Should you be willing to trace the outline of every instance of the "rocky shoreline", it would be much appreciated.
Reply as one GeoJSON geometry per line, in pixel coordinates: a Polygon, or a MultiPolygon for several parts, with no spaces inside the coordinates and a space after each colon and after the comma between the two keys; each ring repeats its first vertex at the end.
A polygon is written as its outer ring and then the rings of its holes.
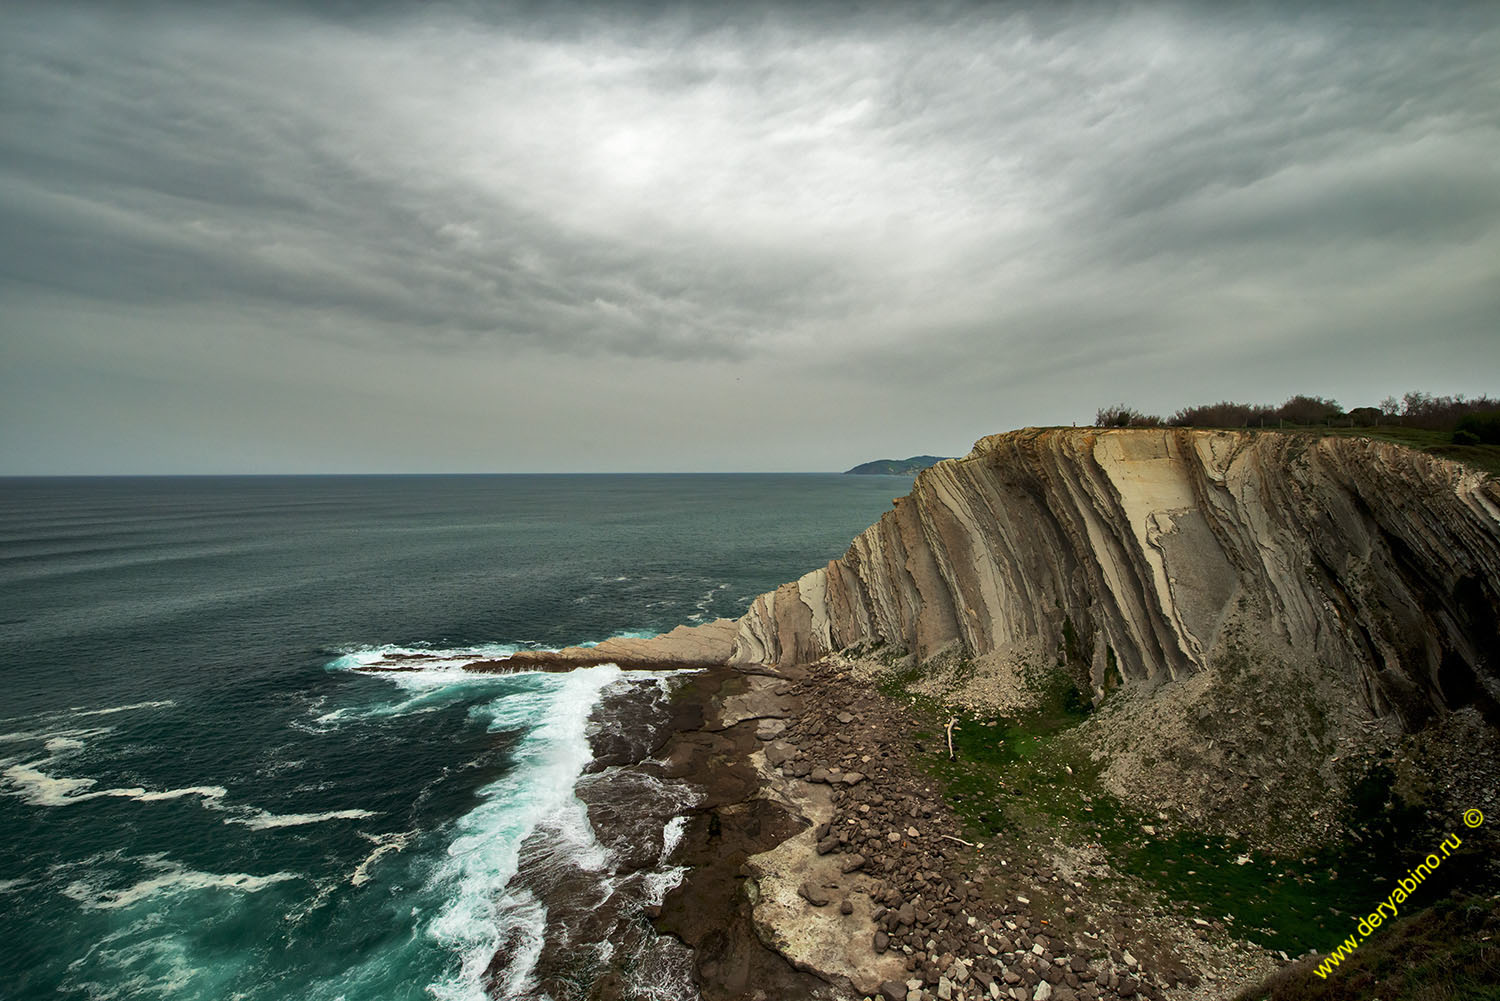
{"type": "MultiPolygon", "coordinates": [[[[632,993],[626,960],[580,997],[881,998],[891,1001],[1225,1001],[1311,950],[1335,941],[1390,857],[1403,860],[1423,831],[1471,809],[1500,812],[1493,779],[1500,701],[1496,620],[1500,494],[1491,478],[1387,443],[1199,430],[1028,429],[982,439],[968,457],[935,465],[839,558],[756,598],[743,618],[557,651],[526,650],[468,666],[475,671],[563,670],[610,662],[630,671],[681,670],[672,718],[644,750],[617,734],[596,744],[596,757],[626,771],[693,784],[698,796],[673,851],[635,853],[644,867],[686,866],[684,881],[638,915],[668,940],[690,946],[688,993],[632,993]],[[951,713],[965,716],[965,756],[951,762],[939,747],[951,713]]],[[[626,794],[586,782],[579,789],[603,843],[627,845],[632,810],[626,794]]],[[[1453,877],[1493,886],[1493,870],[1477,843],[1453,877]]],[[[572,957],[559,945],[555,969],[565,972],[572,957]]]]}
{"type": "Polygon", "coordinates": [[[702,726],[679,728],[656,752],[667,773],[688,778],[704,790],[674,861],[691,868],[655,914],[655,927],[691,946],[696,986],[704,999],[881,998],[887,1001],[1110,1001],[1139,998],[1166,1001],[1228,997],[1280,966],[1272,955],[1233,939],[1218,922],[1177,918],[1128,899],[1059,846],[970,839],[939,784],[916,763],[922,754],[905,703],[878,692],[864,667],[835,660],[807,668],[704,671],[678,697],[703,700],[702,726]]]}

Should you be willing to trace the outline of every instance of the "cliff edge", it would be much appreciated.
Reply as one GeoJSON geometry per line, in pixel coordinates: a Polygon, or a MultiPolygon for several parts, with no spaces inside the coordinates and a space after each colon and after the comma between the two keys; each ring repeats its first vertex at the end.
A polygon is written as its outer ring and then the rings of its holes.
{"type": "Polygon", "coordinates": [[[902,648],[924,661],[949,650],[982,662],[994,675],[1023,672],[1061,649],[1081,667],[1097,701],[1114,689],[1186,678],[1252,644],[1350,681],[1372,715],[1395,717],[1409,730],[1439,710],[1476,706],[1493,725],[1500,721],[1500,485],[1484,474],[1392,444],[1360,439],[1181,429],[1027,429],[982,438],[968,455],[920,472],[911,492],[854,541],[844,556],[756,599],[738,627],[731,663],[775,665],[802,664],[850,647],[879,644],[902,648]]]}

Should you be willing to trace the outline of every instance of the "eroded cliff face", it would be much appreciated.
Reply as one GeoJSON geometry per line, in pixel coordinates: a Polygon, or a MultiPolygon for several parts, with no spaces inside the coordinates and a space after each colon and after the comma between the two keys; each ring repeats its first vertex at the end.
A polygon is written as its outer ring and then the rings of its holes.
{"type": "Polygon", "coordinates": [[[1340,681],[1359,693],[1368,712],[1415,728],[1436,711],[1472,706],[1500,725],[1500,485],[1482,474],[1399,446],[1364,439],[1185,429],[1030,429],[982,438],[969,455],[921,472],[911,492],[854,541],[845,556],[757,599],[740,622],[730,661],[739,665],[807,663],[846,647],[879,643],[908,650],[923,660],[951,650],[1003,674],[1066,660],[1087,675],[1098,697],[1117,686],[1144,687],[1191,677],[1250,647],[1340,681]]]}

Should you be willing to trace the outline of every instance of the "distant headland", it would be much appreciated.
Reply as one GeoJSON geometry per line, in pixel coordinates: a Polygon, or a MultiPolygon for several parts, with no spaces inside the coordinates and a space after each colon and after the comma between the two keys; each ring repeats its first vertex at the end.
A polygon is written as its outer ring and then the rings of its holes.
{"type": "Polygon", "coordinates": [[[918,455],[903,460],[883,459],[863,463],[845,471],[845,474],[882,475],[913,475],[950,457],[926,455],[918,455]]]}

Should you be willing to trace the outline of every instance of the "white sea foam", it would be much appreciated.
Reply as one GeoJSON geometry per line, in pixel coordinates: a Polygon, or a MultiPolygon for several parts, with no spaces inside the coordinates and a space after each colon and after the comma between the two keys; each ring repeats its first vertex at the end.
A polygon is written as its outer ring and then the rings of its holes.
{"type": "Polygon", "coordinates": [[[687,618],[692,622],[704,622],[708,620],[710,606],[719,592],[728,588],[728,583],[722,583],[706,591],[695,604],[696,612],[687,618]]]}
{"type": "Polygon", "coordinates": [[[584,725],[603,690],[621,676],[618,667],[600,666],[549,676],[535,691],[509,694],[476,710],[488,718],[491,731],[532,728],[513,752],[513,771],[479,791],[485,801],[457,822],[456,835],[430,884],[446,901],[427,929],[428,935],[461,958],[458,973],[430,986],[428,992],[445,1001],[481,1001],[484,997],[484,974],[503,939],[511,956],[504,977],[514,985],[506,993],[521,993],[540,950],[546,910],[528,894],[507,895],[506,889],[517,871],[521,843],[543,824],[571,842],[571,861],[586,868],[601,868],[608,859],[593,837],[584,809],[574,794],[574,782],[591,756],[584,725]]]}
{"type": "Polygon", "coordinates": [[[61,891],[63,895],[80,903],[84,908],[109,910],[127,908],[145,899],[159,895],[171,895],[208,890],[230,890],[247,893],[258,892],[274,884],[300,878],[296,873],[279,872],[264,876],[241,873],[216,874],[193,870],[157,859],[150,862],[160,873],[122,890],[101,890],[86,881],[75,881],[61,891]]]}
{"type": "Polygon", "coordinates": [[[0,734],[0,743],[10,743],[75,739],[92,737],[112,732],[113,727],[65,727],[61,729],[49,727],[39,729],[16,731],[0,734]]]}
{"type": "Polygon", "coordinates": [[[360,863],[351,876],[349,881],[352,886],[360,886],[369,881],[371,869],[380,858],[389,853],[402,851],[408,846],[413,832],[395,832],[382,835],[374,835],[359,831],[361,837],[373,843],[375,847],[367,857],[360,863]]]}
{"type": "MultiPolygon", "coordinates": [[[[0,717],[0,723],[10,723],[26,720],[44,724],[54,724],[62,720],[100,716],[147,709],[171,707],[177,705],[173,700],[159,700],[93,709],[82,707],[71,707],[65,710],[44,712],[36,715],[26,716],[0,717]]],[[[0,740],[11,739],[23,739],[34,734],[29,733],[0,735],[0,740]]]]}
{"type": "Polygon", "coordinates": [[[331,732],[347,722],[381,719],[437,711],[472,698],[476,687],[491,687],[506,683],[506,675],[465,670],[468,666],[483,661],[504,659],[523,648],[515,644],[482,644],[468,647],[440,648],[387,644],[348,650],[327,664],[328,670],[345,670],[377,675],[411,696],[399,702],[340,708],[315,717],[310,724],[293,724],[296,728],[318,733],[331,732]]]}
{"type": "Polygon", "coordinates": [[[276,814],[259,808],[249,807],[231,808],[236,815],[226,818],[225,823],[242,825],[254,830],[263,830],[307,825],[342,819],[360,819],[377,816],[375,812],[363,809],[348,809],[306,814],[276,814]]]}
{"type": "Polygon", "coordinates": [[[144,802],[160,802],[192,796],[201,797],[205,806],[216,805],[228,792],[222,786],[195,786],[164,790],[150,790],[140,787],[93,789],[98,784],[96,779],[50,775],[38,767],[54,760],[50,758],[40,762],[10,765],[2,774],[13,788],[12,793],[33,806],[61,807],[105,797],[121,798],[144,802]]]}
{"type": "MultiPolygon", "coordinates": [[[[623,674],[615,665],[581,668],[564,674],[524,673],[506,676],[465,672],[464,665],[505,655],[517,648],[438,649],[383,647],[348,652],[329,669],[367,670],[396,686],[409,697],[391,704],[323,714],[318,725],[334,727],[356,717],[390,716],[471,702],[482,686],[499,685],[497,697],[472,706],[468,712],[492,731],[526,734],[510,751],[507,774],[479,790],[480,804],[456,821],[446,855],[421,888],[424,938],[455,957],[453,970],[427,986],[427,994],[442,1001],[482,1001],[491,996],[524,996],[535,990],[534,971],[548,933],[547,905],[516,881],[525,843],[527,877],[535,877],[554,865],[597,872],[607,896],[613,859],[596,838],[575,788],[590,755],[588,720],[606,689],[618,684],[654,682],[666,697],[680,671],[623,674]],[[498,954],[505,967],[489,975],[498,954]]],[[[407,835],[362,835],[375,847],[349,878],[356,887],[369,882],[381,857],[407,847],[407,835]]],[[[682,879],[682,868],[672,867],[652,874],[640,885],[649,899],[657,902],[682,879]]],[[[651,783],[646,792],[654,801],[660,793],[680,809],[696,797],[688,785],[651,783]]],[[[675,849],[686,821],[674,819],[664,828],[665,856],[675,849]]],[[[360,969],[340,981],[351,984],[377,971],[360,969]]],[[[677,983],[676,998],[686,980],[670,977],[664,967],[661,979],[677,983]]]]}
{"type": "Polygon", "coordinates": [[[424,673],[462,667],[477,661],[508,657],[522,648],[514,644],[486,644],[449,648],[385,644],[377,646],[356,648],[342,651],[340,656],[326,666],[331,670],[389,671],[394,675],[424,673]]]}
{"type": "Polygon", "coordinates": [[[677,816],[668,821],[664,827],[663,838],[663,847],[660,860],[665,864],[681,842],[688,819],[686,816],[677,816]]]}
{"type": "Polygon", "coordinates": [[[177,704],[172,700],[160,700],[135,703],[118,706],[95,709],[85,709],[81,707],[70,708],[68,712],[75,717],[88,717],[106,715],[148,709],[173,707],[177,704]]]}
{"type": "Polygon", "coordinates": [[[660,906],[669,892],[681,883],[687,870],[686,866],[673,866],[644,874],[643,881],[645,886],[644,901],[648,906],[660,906]]]}
{"type": "Polygon", "coordinates": [[[166,801],[191,796],[201,797],[205,806],[216,806],[227,793],[222,786],[194,786],[163,790],[152,790],[141,787],[118,787],[97,789],[98,779],[51,774],[47,769],[76,755],[87,746],[83,738],[109,732],[107,728],[64,730],[49,734],[32,734],[33,739],[43,739],[48,756],[39,760],[9,763],[1,774],[9,788],[8,792],[35,806],[62,807],[102,798],[120,798],[146,802],[166,801]]]}
{"type": "Polygon", "coordinates": [[[49,756],[39,761],[11,764],[0,773],[11,788],[9,792],[33,806],[64,807],[102,798],[119,798],[144,803],[167,802],[189,797],[199,797],[202,807],[227,813],[224,823],[241,825],[257,830],[291,827],[344,819],[362,819],[378,815],[372,811],[354,808],[313,813],[278,814],[257,807],[226,804],[227,788],[216,785],[201,785],[155,790],[139,787],[116,787],[97,789],[97,779],[52,774],[44,769],[82,750],[86,743],[76,738],[58,736],[45,741],[49,756]]]}
{"type": "MultiPolygon", "coordinates": [[[[530,997],[534,984],[533,971],[544,947],[547,922],[547,910],[531,893],[522,891],[502,901],[495,915],[497,927],[504,927],[508,933],[505,941],[509,961],[497,981],[495,995],[504,998],[530,997]]],[[[464,974],[459,982],[429,985],[428,992],[438,999],[486,1000],[491,996],[470,973],[471,955],[465,955],[464,974]]],[[[478,965],[477,974],[482,975],[496,946],[484,946],[484,958],[478,965]]]]}

